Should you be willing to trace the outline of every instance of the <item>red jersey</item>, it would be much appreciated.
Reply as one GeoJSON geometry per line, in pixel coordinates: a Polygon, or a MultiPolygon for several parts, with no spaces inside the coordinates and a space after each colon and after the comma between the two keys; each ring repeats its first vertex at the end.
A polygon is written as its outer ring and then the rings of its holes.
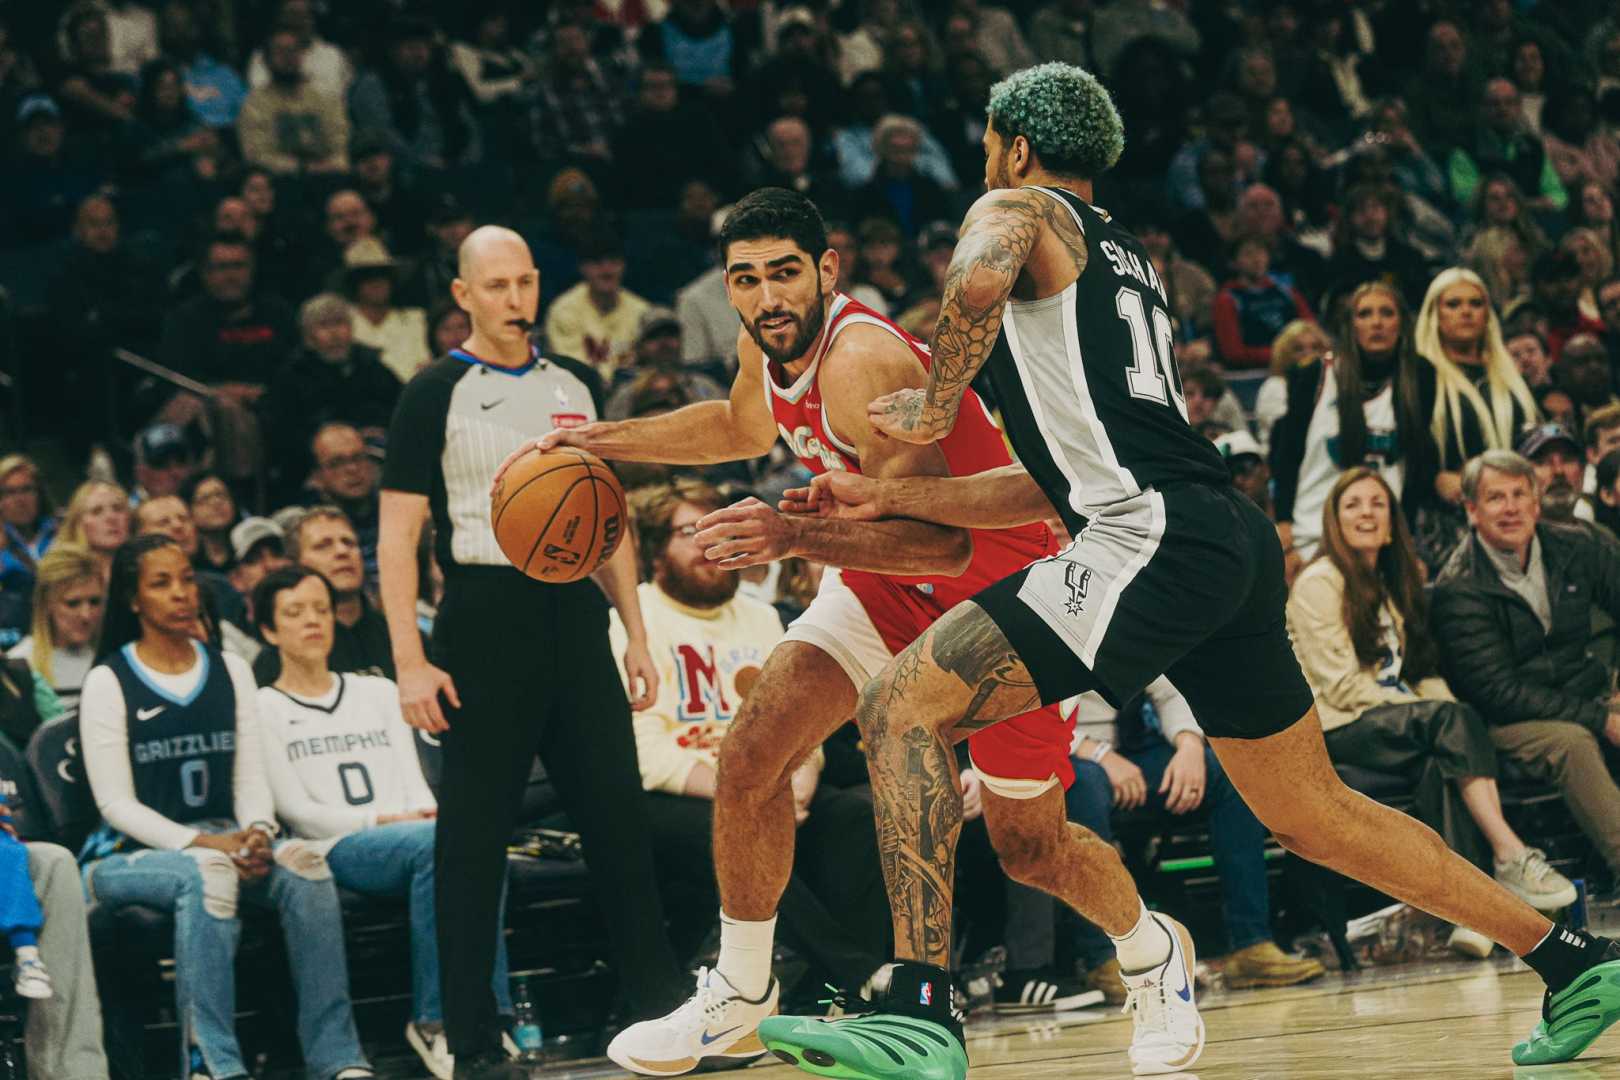
{"type": "MultiPolygon", "coordinates": [[[[924,625],[955,605],[1040,558],[1056,553],[1056,541],[1042,523],[1007,529],[972,530],[973,556],[963,575],[912,577],[843,570],[843,581],[856,593],[891,649],[897,652],[915,638],[916,614],[925,613],[924,625]]],[[[821,340],[807,369],[790,384],[782,366],[765,357],[765,395],[782,437],[801,462],[815,474],[840,470],[862,472],[855,447],[834,431],[825,413],[819,382],[819,367],[837,335],[847,326],[862,323],[879,326],[903,341],[927,371],[932,361],[928,347],[873,310],[839,292],[832,303],[821,340]]],[[[970,475],[1012,464],[1002,436],[977,393],[967,389],[954,428],[939,444],[952,476],[970,475]]]]}

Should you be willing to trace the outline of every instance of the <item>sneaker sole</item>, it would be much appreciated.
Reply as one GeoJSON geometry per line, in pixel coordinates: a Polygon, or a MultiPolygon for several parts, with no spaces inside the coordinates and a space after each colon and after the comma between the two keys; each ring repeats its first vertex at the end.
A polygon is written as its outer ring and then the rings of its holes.
{"type": "MultiPolygon", "coordinates": [[[[845,1048],[817,1039],[815,1029],[810,1032],[794,1032],[783,1038],[764,1037],[765,1046],[780,1060],[804,1072],[837,1080],[893,1080],[930,1075],[942,1075],[937,1069],[951,1070],[952,1064],[936,1060],[912,1062],[907,1073],[899,1071],[908,1064],[901,1060],[892,1047],[883,1047],[883,1052],[892,1059],[893,1065],[876,1072],[864,1065],[841,1060],[838,1055],[845,1048]]],[[[960,1071],[951,1074],[959,1079],[967,1074],[967,1062],[964,1051],[960,1071]]],[[[875,1044],[880,1042],[868,1034],[864,1037],[875,1044]]]]}
{"type": "Polygon", "coordinates": [[[678,1076],[693,1072],[704,1066],[713,1067],[723,1064],[746,1063],[763,1055],[768,1051],[755,1030],[715,1052],[696,1057],[658,1061],[644,1060],[629,1054],[615,1053],[610,1045],[606,1055],[618,1066],[639,1075],[656,1076],[678,1076]]]}
{"type": "MultiPolygon", "coordinates": [[[[1132,1063],[1133,1073],[1137,1075],[1159,1075],[1183,1072],[1198,1061],[1205,1045],[1206,1031],[1201,1014],[1198,1018],[1197,1040],[1189,1055],[1175,1063],[1160,1063],[1156,1062],[1132,1063]]],[[[1181,945],[1185,967],[1186,985],[1191,996],[1189,1000],[1196,1008],[1196,955],[1194,942],[1186,928],[1175,919],[1164,916],[1159,916],[1177,936],[1181,945]]]]}

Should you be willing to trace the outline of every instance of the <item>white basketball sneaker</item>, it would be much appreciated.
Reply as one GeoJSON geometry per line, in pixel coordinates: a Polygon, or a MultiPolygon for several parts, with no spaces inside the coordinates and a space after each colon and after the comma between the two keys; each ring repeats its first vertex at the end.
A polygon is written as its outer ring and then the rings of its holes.
{"type": "Polygon", "coordinates": [[[1138,973],[1122,973],[1122,980],[1129,994],[1123,1010],[1132,1014],[1134,1030],[1129,1054],[1135,1075],[1178,1073],[1192,1066],[1200,1057],[1205,1041],[1205,1026],[1196,1008],[1194,979],[1195,955],[1192,937],[1180,923],[1163,915],[1152,916],[1171,937],[1171,955],[1157,967],[1138,973]]]}
{"type": "Polygon", "coordinates": [[[719,972],[704,967],[698,972],[696,993],[668,1016],[631,1025],[619,1033],[607,1047],[607,1055],[615,1064],[636,1074],[652,1076],[678,1076],[695,1070],[704,1059],[720,1058],[734,1060],[756,1058],[766,1053],[756,1031],[760,1021],[776,1013],[779,985],[773,977],[763,998],[752,1001],[741,996],[719,972]]]}

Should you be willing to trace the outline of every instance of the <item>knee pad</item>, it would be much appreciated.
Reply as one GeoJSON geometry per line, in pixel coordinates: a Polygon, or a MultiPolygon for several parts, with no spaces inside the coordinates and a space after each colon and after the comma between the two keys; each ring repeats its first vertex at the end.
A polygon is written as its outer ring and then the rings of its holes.
{"type": "Polygon", "coordinates": [[[276,844],[272,855],[276,864],[301,878],[311,881],[321,881],[330,879],[332,874],[323,851],[319,850],[306,841],[293,839],[276,844]]]}
{"type": "Polygon", "coordinates": [[[239,874],[234,860],[223,852],[210,848],[188,848],[184,851],[196,861],[202,882],[204,910],[211,916],[218,919],[234,919],[238,912],[239,874]]]}

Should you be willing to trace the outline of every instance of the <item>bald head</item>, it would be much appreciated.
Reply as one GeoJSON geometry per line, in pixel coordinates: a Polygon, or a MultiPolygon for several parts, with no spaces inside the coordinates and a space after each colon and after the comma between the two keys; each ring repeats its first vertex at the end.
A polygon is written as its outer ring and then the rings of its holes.
{"type": "Polygon", "coordinates": [[[467,236],[458,249],[458,275],[469,282],[480,273],[480,265],[487,260],[502,258],[517,258],[532,268],[533,262],[527,243],[520,234],[508,228],[494,225],[486,225],[476,229],[467,236]]]}
{"type": "Polygon", "coordinates": [[[526,241],[511,229],[491,225],[475,229],[458,249],[458,277],[452,284],[452,296],[472,320],[474,349],[508,349],[527,358],[529,332],[535,321],[539,299],[539,275],[526,241]]]}

